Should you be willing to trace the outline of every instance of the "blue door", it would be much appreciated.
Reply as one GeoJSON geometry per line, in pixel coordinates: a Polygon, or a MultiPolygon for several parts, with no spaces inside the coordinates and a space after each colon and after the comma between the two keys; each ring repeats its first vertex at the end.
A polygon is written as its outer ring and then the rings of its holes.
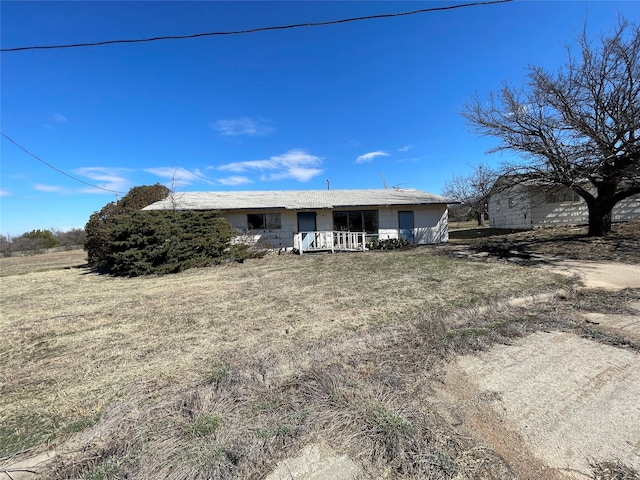
{"type": "MultiPolygon", "coordinates": [[[[297,212],[298,228],[298,232],[315,232],[316,228],[316,212],[297,212]]],[[[315,234],[311,233],[302,233],[302,248],[305,249],[311,248],[314,246],[315,234]]]]}
{"type": "Polygon", "coordinates": [[[408,240],[414,244],[414,211],[399,211],[398,215],[399,221],[399,232],[400,238],[408,240]]]}

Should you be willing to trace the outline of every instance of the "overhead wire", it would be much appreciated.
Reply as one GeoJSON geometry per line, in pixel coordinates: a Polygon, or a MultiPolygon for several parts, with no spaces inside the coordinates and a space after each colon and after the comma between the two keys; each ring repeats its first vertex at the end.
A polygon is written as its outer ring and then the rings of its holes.
{"type": "Polygon", "coordinates": [[[117,191],[95,185],[78,178],[66,172],[43,160],[39,157],[28,150],[3,132],[0,131],[0,135],[2,136],[19,148],[29,155],[45,165],[61,174],[90,187],[106,191],[117,195],[119,194],[123,194],[124,192],[117,191]]]}
{"type": "Polygon", "coordinates": [[[196,34],[163,36],[135,39],[125,39],[80,43],[52,45],[29,46],[6,48],[0,48],[0,52],[10,52],[34,50],[62,49],[69,48],[91,47],[118,44],[125,44],[172,40],[190,39],[203,37],[237,35],[271,31],[342,24],[360,21],[407,16],[438,11],[443,11],[463,8],[512,2],[514,0],[491,0],[487,1],[476,2],[438,7],[427,8],[404,12],[371,15],[334,20],[301,23],[285,25],[261,27],[239,30],[198,33],[196,34]]]}
{"type": "MultiPolygon", "coordinates": [[[[22,47],[0,48],[0,52],[9,52],[74,48],[101,46],[105,45],[138,43],[171,40],[189,39],[212,36],[221,36],[247,34],[261,32],[342,24],[359,21],[407,16],[437,11],[443,11],[478,6],[482,6],[512,2],[514,0],[491,0],[487,1],[476,2],[438,7],[434,7],[404,12],[371,15],[334,20],[262,27],[241,30],[201,33],[186,35],[161,36],[138,39],[126,39],[81,43],[53,45],[28,46],[22,47]]],[[[4,133],[0,131],[0,135],[5,138],[30,156],[57,172],[73,180],[88,186],[118,195],[124,193],[95,185],[78,178],[50,164],[31,152],[4,133]]]]}

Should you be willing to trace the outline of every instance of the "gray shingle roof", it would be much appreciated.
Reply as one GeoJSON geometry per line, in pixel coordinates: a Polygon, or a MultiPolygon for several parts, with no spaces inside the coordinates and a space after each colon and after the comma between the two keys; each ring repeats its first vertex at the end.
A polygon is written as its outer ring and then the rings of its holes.
{"type": "Polygon", "coordinates": [[[372,189],[370,190],[338,190],[242,191],[182,192],[173,194],[173,200],[169,197],[144,208],[146,210],[238,210],[261,209],[327,209],[345,207],[353,207],[401,205],[421,205],[454,203],[451,199],[412,189],[372,189]]]}

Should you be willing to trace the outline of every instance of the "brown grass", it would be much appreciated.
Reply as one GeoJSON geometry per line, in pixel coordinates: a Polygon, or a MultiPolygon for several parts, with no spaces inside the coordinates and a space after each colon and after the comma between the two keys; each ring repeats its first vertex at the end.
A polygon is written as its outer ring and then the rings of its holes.
{"type": "MultiPolygon", "coordinates": [[[[0,457],[54,443],[61,452],[48,474],[52,478],[261,478],[281,459],[321,437],[360,463],[373,477],[410,478],[515,478],[510,466],[487,448],[455,433],[430,400],[439,362],[457,352],[484,348],[554,322],[564,328],[578,328],[560,320],[564,303],[539,318],[526,310],[493,306],[464,325],[447,313],[457,308],[473,312],[507,297],[544,292],[568,286],[565,278],[513,265],[475,263],[437,255],[430,247],[401,251],[329,255],[273,255],[246,263],[190,271],[171,276],[126,279],[95,275],[82,268],[64,268],[83,264],[82,255],[67,253],[67,262],[46,258],[39,263],[0,260],[3,284],[0,359],[0,457]]],[[[606,301],[582,299],[594,308],[606,301]]]]}
{"type": "Polygon", "coordinates": [[[587,237],[587,227],[556,227],[522,231],[505,230],[486,228],[469,228],[451,232],[450,236],[452,244],[461,244],[468,245],[476,251],[489,253],[499,257],[508,257],[514,254],[533,254],[585,260],[597,260],[614,261],[635,264],[640,264],[640,221],[613,224],[611,233],[604,237],[587,237]]]}

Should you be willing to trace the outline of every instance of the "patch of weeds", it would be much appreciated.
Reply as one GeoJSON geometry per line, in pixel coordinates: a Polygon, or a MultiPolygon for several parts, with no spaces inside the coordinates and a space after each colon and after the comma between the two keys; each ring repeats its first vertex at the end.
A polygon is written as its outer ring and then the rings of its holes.
{"type": "Polygon", "coordinates": [[[97,413],[93,415],[88,417],[83,417],[69,423],[63,426],[60,431],[60,435],[71,434],[79,432],[84,430],[95,425],[99,421],[101,414],[97,413]]]}
{"type": "Polygon", "coordinates": [[[282,398],[276,396],[255,404],[251,408],[251,414],[255,416],[262,413],[267,414],[273,413],[279,409],[283,404],[282,398]]]}
{"type": "Polygon", "coordinates": [[[310,407],[304,407],[294,411],[289,417],[293,421],[297,424],[304,423],[310,417],[314,410],[310,407]]]}
{"type": "Polygon", "coordinates": [[[224,444],[215,442],[199,442],[194,444],[191,450],[191,457],[198,468],[210,467],[215,464],[223,460],[227,455],[227,449],[224,444]]]}
{"type": "Polygon", "coordinates": [[[482,327],[474,327],[472,328],[463,328],[451,330],[447,332],[446,337],[452,339],[458,337],[472,337],[485,336],[491,333],[492,330],[490,328],[482,327]]]}
{"type": "Polygon", "coordinates": [[[281,437],[295,437],[295,427],[286,423],[275,428],[269,429],[265,429],[259,428],[254,431],[255,436],[263,440],[267,440],[272,438],[281,437]]]}
{"type": "Polygon", "coordinates": [[[0,425],[0,457],[9,456],[23,450],[40,445],[46,444],[57,437],[60,427],[58,418],[49,416],[36,412],[20,412],[11,419],[5,419],[0,425]]]}
{"type": "Polygon", "coordinates": [[[409,434],[413,429],[412,424],[402,416],[394,413],[387,408],[387,406],[379,402],[374,402],[369,407],[367,412],[370,419],[379,432],[387,434],[409,434]]]}
{"type": "Polygon", "coordinates": [[[593,480],[640,480],[640,472],[619,462],[606,461],[604,462],[595,462],[590,464],[592,471],[590,478],[593,480]]]}
{"type": "Polygon", "coordinates": [[[114,457],[110,457],[105,460],[85,474],[81,477],[84,480],[104,480],[121,478],[121,471],[122,463],[120,459],[114,457]]]}
{"type": "Polygon", "coordinates": [[[207,437],[213,434],[220,427],[221,421],[221,417],[210,414],[206,414],[196,418],[187,425],[187,434],[192,437],[207,437]]]}
{"type": "Polygon", "coordinates": [[[429,455],[429,460],[430,465],[442,472],[453,477],[459,470],[458,465],[445,453],[437,449],[429,455]]]}
{"type": "Polygon", "coordinates": [[[219,382],[228,377],[230,373],[230,369],[228,365],[224,364],[215,364],[208,373],[205,377],[205,383],[210,384],[214,384],[219,382]]]}

